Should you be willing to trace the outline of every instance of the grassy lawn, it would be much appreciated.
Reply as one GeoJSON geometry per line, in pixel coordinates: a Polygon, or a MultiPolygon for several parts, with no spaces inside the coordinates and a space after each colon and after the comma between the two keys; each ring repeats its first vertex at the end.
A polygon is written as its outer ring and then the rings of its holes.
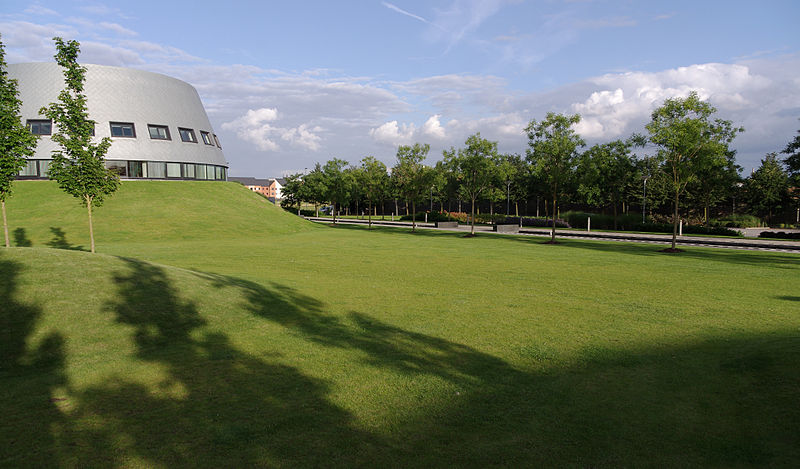
{"type": "Polygon", "coordinates": [[[800,265],[799,255],[691,248],[678,256],[659,253],[660,246],[568,240],[554,247],[528,237],[464,236],[460,233],[354,226],[321,226],[302,221],[233,183],[131,182],[96,212],[98,256],[80,251],[87,243],[83,208],[48,182],[23,182],[8,203],[9,221],[17,246],[0,253],[0,466],[244,467],[257,466],[559,466],[582,467],[655,466],[794,466],[800,458],[800,265]]]}

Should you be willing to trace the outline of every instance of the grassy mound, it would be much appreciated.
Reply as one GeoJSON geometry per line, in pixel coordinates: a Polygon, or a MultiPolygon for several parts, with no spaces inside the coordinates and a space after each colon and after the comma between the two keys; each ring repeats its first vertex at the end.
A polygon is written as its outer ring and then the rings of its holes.
{"type": "Polygon", "coordinates": [[[182,184],[152,183],[153,190],[131,182],[99,212],[105,226],[101,254],[45,248],[52,237],[51,226],[62,227],[71,243],[84,222],[82,209],[72,198],[54,199],[56,187],[19,184],[12,204],[30,204],[11,223],[24,228],[34,247],[0,250],[0,465],[137,467],[258,466],[705,466],[790,466],[800,459],[800,297],[800,259],[797,255],[691,248],[674,257],[660,254],[657,246],[567,240],[552,246],[523,236],[462,238],[461,233],[309,225],[234,185],[199,183],[194,191],[182,184]],[[162,201],[169,198],[194,209],[172,216],[162,201]],[[220,220],[201,203],[213,199],[228,216],[220,220]],[[74,225],[55,225],[69,209],[74,225]],[[125,213],[149,206],[134,222],[125,213]]]}
{"type": "MultiPolygon", "coordinates": [[[[120,189],[95,211],[95,234],[99,251],[108,244],[134,242],[172,243],[197,240],[219,240],[247,237],[259,237],[293,233],[314,229],[313,225],[293,216],[237,183],[226,182],[176,181],[124,181],[120,189]]],[[[7,202],[9,228],[14,246],[77,248],[88,245],[87,213],[78,200],[66,194],[52,181],[16,181],[12,196],[7,202]]]]}

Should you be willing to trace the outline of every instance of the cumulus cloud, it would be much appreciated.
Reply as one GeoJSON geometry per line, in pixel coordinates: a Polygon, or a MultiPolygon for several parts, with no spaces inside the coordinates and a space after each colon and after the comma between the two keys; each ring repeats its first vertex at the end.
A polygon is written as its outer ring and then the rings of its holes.
{"type": "Polygon", "coordinates": [[[389,144],[396,146],[412,143],[415,130],[414,124],[406,124],[398,125],[398,121],[394,120],[383,124],[376,128],[370,129],[369,134],[375,141],[389,144]]]}
{"type": "Polygon", "coordinates": [[[430,117],[424,124],[421,130],[422,134],[426,136],[438,139],[443,139],[447,136],[444,128],[441,124],[439,119],[441,116],[437,114],[430,117]]]}
{"type": "Polygon", "coordinates": [[[273,152],[281,149],[274,138],[279,138],[295,146],[314,151],[319,150],[321,137],[314,133],[324,130],[318,126],[311,127],[307,124],[302,124],[296,127],[285,127],[275,126],[271,123],[280,119],[276,108],[260,108],[255,110],[250,109],[243,115],[233,121],[222,123],[222,129],[233,130],[239,138],[256,145],[259,150],[266,152],[273,152]]]}

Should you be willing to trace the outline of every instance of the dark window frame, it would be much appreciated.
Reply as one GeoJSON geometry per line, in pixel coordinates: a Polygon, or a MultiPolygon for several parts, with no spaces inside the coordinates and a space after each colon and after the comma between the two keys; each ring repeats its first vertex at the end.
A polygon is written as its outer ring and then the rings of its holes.
{"type": "Polygon", "coordinates": [[[115,122],[109,122],[110,130],[111,137],[116,138],[137,138],[136,133],[135,124],[131,122],[119,122],[113,121],[115,122]],[[122,135],[114,135],[114,127],[116,126],[122,128],[129,126],[131,130],[132,135],[124,135],[124,130],[122,135]]]}
{"type": "Polygon", "coordinates": [[[200,132],[202,140],[203,140],[204,144],[211,146],[214,146],[213,140],[212,140],[210,132],[204,131],[201,130],[200,132]]]}
{"type": "Polygon", "coordinates": [[[45,135],[47,136],[52,135],[52,131],[53,127],[51,119],[28,119],[26,122],[26,128],[34,135],[45,135]],[[45,133],[41,132],[34,132],[35,126],[38,130],[39,126],[44,123],[47,123],[49,126],[49,132],[45,133]]]}
{"type": "Polygon", "coordinates": [[[198,141],[194,130],[195,129],[178,127],[179,134],[182,142],[193,143],[198,143],[198,141]],[[188,140],[184,138],[184,132],[186,132],[191,136],[191,140],[188,140]]]}
{"type": "Polygon", "coordinates": [[[171,134],[167,125],[151,124],[147,124],[148,128],[148,133],[151,140],[160,140],[171,141],[171,134]],[[158,137],[154,137],[151,129],[164,129],[166,137],[164,138],[158,137]]]}
{"type": "Polygon", "coordinates": [[[220,149],[221,149],[221,145],[219,140],[216,134],[212,134],[217,147],[220,149]]]}

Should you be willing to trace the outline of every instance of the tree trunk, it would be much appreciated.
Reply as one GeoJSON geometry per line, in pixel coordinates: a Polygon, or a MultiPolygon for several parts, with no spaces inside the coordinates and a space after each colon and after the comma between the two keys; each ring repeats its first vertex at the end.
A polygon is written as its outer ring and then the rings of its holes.
{"type": "Polygon", "coordinates": [[[369,206],[368,217],[368,229],[371,229],[371,227],[372,221],[371,223],[372,216],[372,212],[373,208],[371,202],[369,206]]]}
{"type": "Polygon", "coordinates": [[[3,199],[1,202],[0,200],[0,204],[2,207],[2,212],[3,224],[5,240],[5,246],[6,248],[10,247],[9,234],[6,215],[5,201],[3,199]]]}
{"type": "Polygon", "coordinates": [[[93,231],[92,208],[92,198],[87,196],[86,199],[88,215],[90,242],[91,253],[95,253],[95,243],[93,231]]]}
{"type": "Polygon", "coordinates": [[[618,228],[618,218],[617,220],[618,215],[617,210],[617,206],[615,202],[613,205],[613,215],[614,223],[613,221],[614,230],[617,230],[618,228]]]}
{"type": "Polygon", "coordinates": [[[336,215],[337,204],[334,202],[332,205],[333,224],[336,224],[336,215]]]}
{"type": "MultiPolygon", "coordinates": [[[[412,232],[414,232],[416,227],[415,218],[416,212],[415,205],[415,201],[412,201],[412,232]]],[[[406,210],[408,214],[408,207],[406,207],[406,210]]]]}
{"type": "Polygon", "coordinates": [[[555,239],[556,217],[556,209],[557,201],[555,195],[554,197],[552,207],[553,207],[552,214],[552,223],[551,238],[551,242],[555,244],[555,239]]]}

